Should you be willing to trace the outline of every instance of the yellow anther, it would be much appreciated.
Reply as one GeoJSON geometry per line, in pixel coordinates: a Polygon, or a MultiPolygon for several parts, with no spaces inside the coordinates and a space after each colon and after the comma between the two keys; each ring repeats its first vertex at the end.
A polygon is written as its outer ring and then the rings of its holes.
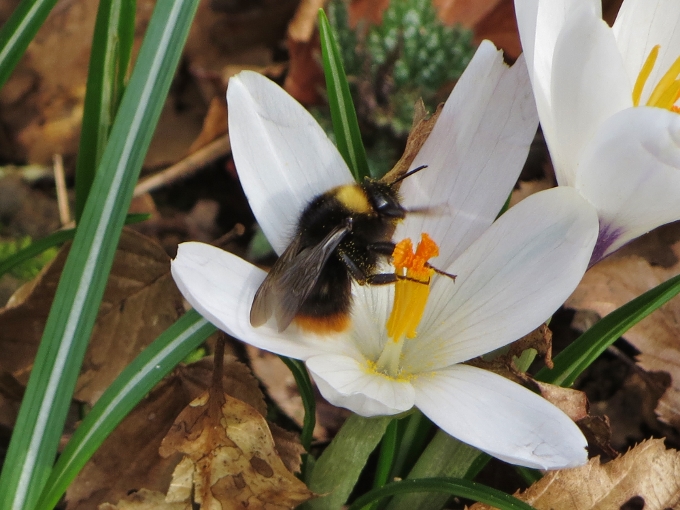
{"type": "MultiPolygon", "coordinates": [[[[646,106],[657,107],[680,113],[680,109],[675,104],[680,98],[680,57],[678,57],[659,81],[654,88],[647,101],[646,106]]],[[[656,63],[661,46],[657,45],[653,47],[644,63],[635,83],[632,95],[634,106],[639,106],[643,90],[648,79],[656,63]]]]}
{"type": "Polygon", "coordinates": [[[656,62],[659,53],[660,45],[657,45],[652,48],[636,80],[633,90],[633,102],[634,106],[639,106],[640,99],[645,85],[656,62]]]}
{"type": "Polygon", "coordinates": [[[680,57],[678,57],[658,83],[654,89],[647,103],[648,106],[653,106],[664,107],[660,103],[668,90],[673,87],[680,74],[680,57]]]}

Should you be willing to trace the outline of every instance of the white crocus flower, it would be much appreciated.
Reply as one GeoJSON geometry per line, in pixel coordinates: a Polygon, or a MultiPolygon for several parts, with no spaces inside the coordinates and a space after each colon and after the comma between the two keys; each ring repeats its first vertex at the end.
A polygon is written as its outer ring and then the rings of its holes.
{"type": "MultiPolygon", "coordinates": [[[[252,327],[248,318],[254,295],[266,273],[234,255],[201,243],[181,244],[171,272],[186,299],[205,317],[231,335],[262,349],[304,360],[325,399],[367,417],[402,413],[416,406],[446,432],[500,459],[526,466],[549,469],[580,465],[586,461],[585,439],[574,423],[561,411],[536,394],[496,374],[461,363],[508,344],[536,328],[560,306],[582,278],[597,236],[597,219],[594,209],[571,188],[558,188],[530,196],[494,222],[521,169],[538,123],[526,69],[522,61],[509,69],[491,43],[483,43],[448,100],[432,132],[411,167],[427,164],[428,168],[403,181],[401,191],[405,207],[434,206],[434,214],[411,214],[398,226],[395,239],[412,238],[416,243],[425,231],[439,244],[440,254],[432,264],[458,277],[455,281],[435,274],[429,286],[406,279],[395,285],[354,287],[350,328],[341,333],[321,337],[300,329],[294,322],[280,334],[273,320],[258,328],[252,327]],[[389,338],[386,326],[397,293],[401,308],[395,306],[389,338]]],[[[267,78],[245,71],[230,80],[228,91],[230,137],[240,179],[258,222],[278,254],[286,248],[302,210],[313,197],[335,186],[354,182],[340,154],[307,111],[267,78]]]]}
{"type": "Polygon", "coordinates": [[[519,31],[536,99],[540,120],[560,185],[574,186],[597,208],[600,221],[600,236],[593,255],[593,264],[640,235],[660,225],[680,219],[680,118],[678,106],[680,87],[680,2],[676,0],[625,0],[612,28],[601,20],[601,0],[515,0],[519,31]]]}

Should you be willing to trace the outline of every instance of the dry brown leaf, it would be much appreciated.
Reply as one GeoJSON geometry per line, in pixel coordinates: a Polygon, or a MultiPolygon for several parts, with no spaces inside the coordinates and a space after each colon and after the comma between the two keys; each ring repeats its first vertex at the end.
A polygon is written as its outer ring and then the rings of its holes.
{"type": "MultiPolygon", "coordinates": [[[[130,493],[143,487],[150,490],[165,493],[171,481],[173,471],[181,458],[180,453],[163,459],[158,452],[161,442],[182,410],[193,400],[205,392],[212,382],[213,364],[209,357],[187,366],[180,366],[151,392],[121,423],[105,441],[68,489],[67,496],[68,510],[89,510],[104,502],[117,502],[130,493]]],[[[228,393],[248,402],[260,411],[266,411],[264,400],[257,381],[246,366],[228,357],[223,368],[223,386],[228,393]]]]}
{"type": "Polygon", "coordinates": [[[194,499],[203,509],[227,510],[247,507],[251,509],[282,509],[293,508],[314,496],[303,483],[287,470],[275,449],[273,439],[265,420],[254,408],[237,399],[212,391],[203,394],[184,409],[163,441],[160,450],[161,455],[168,456],[178,452],[186,454],[192,465],[185,459],[179,466],[173,478],[173,497],[182,501],[191,496],[191,489],[187,490],[187,478],[193,478],[194,499]]]}
{"type": "Polygon", "coordinates": [[[316,26],[319,9],[324,7],[326,0],[301,0],[298,6],[295,14],[289,24],[287,32],[288,38],[298,42],[310,42],[312,38],[316,26]]]}
{"type": "Polygon", "coordinates": [[[191,510],[191,505],[186,503],[172,503],[166,502],[166,497],[163,493],[151,491],[145,489],[141,489],[125,497],[115,505],[107,503],[97,506],[98,510],[191,510]]]}
{"type": "Polygon", "coordinates": [[[581,391],[569,388],[565,388],[558,386],[538,381],[533,381],[539,389],[542,396],[547,400],[560,409],[574,421],[577,421],[588,417],[588,401],[585,393],[581,391]]]}
{"type": "Polygon", "coordinates": [[[325,80],[321,64],[320,45],[318,31],[315,31],[309,42],[301,42],[289,37],[286,43],[290,60],[287,74],[284,83],[284,89],[299,102],[305,105],[323,104],[324,100],[323,92],[325,85],[325,80]]]}
{"type": "MultiPolygon", "coordinates": [[[[680,272],[680,263],[668,268],[654,267],[641,257],[635,256],[625,256],[602,261],[588,271],[579,286],[565,305],[578,310],[593,310],[603,317],[636,297],[680,272]]],[[[645,370],[650,372],[663,371],[671,375],[672,383],[660,400],[656,411],[660,419],[680,430],[680,345],[677,340],[680,329],[680,301],[676,298],[665,305],[625,333],[624,338],[639,350],[638,363],[645,370]]],[[[672,246],[676,256],[680,253],[680,242],[672,246]]]]}
{"type": "MultiPolygon", "coordinates": [[[[10,146],[11,153],[0,155],[6,160],[25,160],[30,162],[50,164],[54,153],[70,156],[76,153],[79,136],[90,50],[98,3],[85,0],[72,0],[60,3],[52,11],[27,49],[24,56],[0,92],[0,122],[5,133],[11,133],[14,138],[10,146]],[[55,58],[55,48],[58,48],[58,58],[55,58]]],[[[136,43],[140,41],[151,14],[154,0],[137,1],[136,22],[136,43]]]]}
{"type": "Polygon", "coordinates": [[[224,101],[224,83],[221,78],[223,74],[230,75],[235,71],[222,73],[229,66],[236,71],[243,69],[262,69],[272,64],[273,60],[272,51],[285,36],[287,26],[300,0],[260,0],[256,2],[236,2],[227,0],[200,1],[184,50],[187,65],[196,79],[206,104],[216,96],[220,96],[224,101]]]}
{"type": "MultiPolygon", "coordinates": [[[[145,236],[125,228],[116,252],[110,276],[77,387],[76,398],[93,404],[124,367],[181,315],[182,299],[170,275],[170,259],[159,245],[145,236]]],[[[9,372],[21,382],[26,383],[68,251],[65,246],[50,265],[45,268],[37,278],[17,291],[5,308],[0,311],[0,344],[3,354],[0,364],[1,369],[9,372]]]]}
{"type": "Polygon", "coordinates": [[[293,473],[298,473],[301,471],[302,459],[301,455],[306,452],[302,445],[298,434],[286,430],[272,422],[268,422],[269,427],[274,441],[276,450],[287,470],[293,473]]]}
{"type": "Polygon", "coordinates": [[[203,121],[203,125],[201,131],[196,139],[192,143],[188,151],[191,154],[223,135],[227,132],[227,109],[225,100],[221,95],[212,98],[206,115],[203,121]]]}
{"type": "Polygon", "coordinates": [[[534,349],[543,359],[544,364],[549,368],[553,368],[552,353],[552,332],[546,324],[543,324],[533,331],[516,341],[510,344],[507,356],[509,362],[514,357],[520,357],[525,350],[530,349],[534,349]]]}
{"type": "Polygon", "coordinates": [[[293,97],[304,105],[310,105],[324,103],[321,91],[326,87],[321,62],[319,35],[316,28],[318,11],[325,4],[325,0],[302,0],[299,5],[293,18],[288,26],[286,42],[289,56],[288,72],[284,82],[284,89],[293,97]]]}
{"type": "MultiPolygon", "coordinates": [[[[298,426],[302,427],[305,413],[304,406],[294,378],[291,372],[279,357],[267,351],[263,351],[251,346],[246,346],[247,351],[253,371],[263,384],[269,396],[283,412],[295,422],[298,426]]],[[[330,440],[328,432],[322,425],[317,412],[317,418],[314,433],[316,439],[321,441],[330,440]]]]}
{"type": "MultiPolygon", "coordinates": [[[[617,509],[633,498],[642,498],[645,510],[680,509],[680,454],[675,450],[665,448],[663,440],[653,439],[641,443],[624,455],[606,464],[601,464],[599,458],[591,459],[587,465],[577,468],[549,472],[525,492],[515,496],[539,510],[606,510],[617,509]]],[[[485,510],[493,507],[476,503],[470,510],[485,510]]]]}

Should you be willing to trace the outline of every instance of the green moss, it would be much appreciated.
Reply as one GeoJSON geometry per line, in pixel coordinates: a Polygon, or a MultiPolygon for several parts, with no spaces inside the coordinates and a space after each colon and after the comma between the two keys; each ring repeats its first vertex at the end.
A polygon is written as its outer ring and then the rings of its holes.
{"type": "Polygon", "coordinates": [[[335,31],[342,50],[343,62],[353,88],[354,98],[363,121],[378,127],[387,127],[398,137],[404,137],[410,129],[414,102],[421,96],[428,110],[433,110],[439,102],[445,99],[442,90],[446,90],[458,79],[469,62],[475,50],[472,40],[472,31],[459,26],[451,27],[442,25],[430,0],[392,0],[384,12],[381,24],[368,27],[360,25],[353,29],[349,26],[347,5],[346,0],[331,0],[328,9],[329,19],[335,31]]]}

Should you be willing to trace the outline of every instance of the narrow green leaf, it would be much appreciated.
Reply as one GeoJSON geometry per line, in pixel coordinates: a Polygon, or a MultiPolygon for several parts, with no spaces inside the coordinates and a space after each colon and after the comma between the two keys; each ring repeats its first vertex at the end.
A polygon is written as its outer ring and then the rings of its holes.
{"type": "Polygon", "coordinates": [[[308,453],[310,451],[314,428],[316,423],[316,404],[313,387],[308,373],[303,362],[283,356],[279,356],[291,371],[296,381],[303,403],[305,414],[303,424],[303,428],[300,439],[302,445],[308,453]]]}
{"type": "MultiPolygon", "coordinates": [[[[25,248],[4,260],[0,262],[0,276],[11,270],[18,265],[42,253],[50,248],[61,244],[73,238],[75,234],[76,229],[68,229],[54,232],[46,237],[33,242],[25,248]]],[[[126,218],[125,224],[132,224],[147,220],[151,216],[148,214],[129,214],[126,218]]]]}
{"type": "Polygon", "coordinates": [[[613,343],[634,325],[674,297],[680,292],[680,274],[648,291],[604,317],[554,358],[554,369],[543,368],[534,376],[538,380],[565,387],[571,386],[580,374],[613,343]]]}
{"type": "MultiPolygon", "coordinates": [[[[462,479],[452,478],[425,478],[421,479],[409,479],[391,483],[379,489],[375,489],[360,497],[347,510],[359,510],[365,506],[386,497],[419,492],[441,492],[444,496],[444,501],[451,496],[456,496],[470,499],[491,505],[502,510],[533,510],[532,506],[510,495],[478,483],[462,479]]],[[[442,507],[441,506],[426,507],[430,510],[442,507]]]]}
{"type": "Polygon", "coordinates": [[[134,36],[135,8],[136,0],[100,0],[95,26],[89,65],[81,133],[75,174],[76,192],[76,222],[80,221],[87,197],[93,181],[96,169],[102,157],[116,112],[122,96],[134,36]]]}
{"type": "Polygon", "coordinates": [[[381,442],[379,459],[374,479],[373,487],[378,488],[383,486],[388,482],[394,459],[397,443],[398,420],[393,419],[388,426],[381,442]]]}
{"type": "Polygon", "coordinates": [[[72,394],[97,314],[133,190],[173,76],[199,0],[165,0],[156,4],[128,87],[125,93],[104,154],[98,170],[60,280],[19,414],[0,479],[0,509],[32,510],[50,474],[72,394]]]}
{"type": "Polygon", "coordinates": [[[365,465],[368,458],[382,438],[388,425],[392,419],[391,417],[364,418],[353,414],[348,419],[330,444],[316,462],[307,485],[314,493],[327,495],[310,501],[299,507],[308,510],[337,510],[346,502],[358,479],[365,465]]]}
{"type": "Polygon", "coordinates": [[[151,344],[123,371],[103,394],[75,432],[60,456],[44,489],[36,508],[42,510],[52,510],[68,486],[85,464],[114,429],[141,400],[152,390],[154,386],[190,353],[218,329],[191,309],[165,331],[151,344]]]}
{"type": "MultiPolygon", "coordinates": [[[[409,474],[408,479],[422,479],[436,477],[473,478],[489,458],[489,456],[439,430],[424,451],[409,474]]],[[[388,506],[388,510],[429,510],[442,507],[450,496],[436,491],[401,494],[393,499],[388,506]]]]}
{"type": "Polygon", "coordinates": [[[364,178],[370,175],[367,159],[360,132],[357,117],[343,65],[339,48],[333,35],[331,26],[323,10],[319,10],[319,29],[321,44],[323,65],[326,82],[328,99],[331,112],[331,116],[338,149],[357,181],[362,182],[364,178]]]}
{"type": "Polygon", "coordinates": [[[541,471],[521,466],[514,466],[516,471],[524,480],[528,485],[532,485],[534,483],[538,481],[543,477],[543,473],[541,471]]]}
{"type": "Polygon", "coordinates": [[[0,30],[0,88],[5,84],[30,43],[58,0],[22,0],[9,18],[0,30]]]}
{"type": "Polygon", "coordinates": [[[430,435],[430,431],[433,426],[432,422],[417,409],[414,409],[408,416],[399,421],[404,430],[399,440],[399,447],[393,464],[393,468],[390,477],[406,478],[406,470],[411,468],[425,448],[428,439],[430,435]]]}

